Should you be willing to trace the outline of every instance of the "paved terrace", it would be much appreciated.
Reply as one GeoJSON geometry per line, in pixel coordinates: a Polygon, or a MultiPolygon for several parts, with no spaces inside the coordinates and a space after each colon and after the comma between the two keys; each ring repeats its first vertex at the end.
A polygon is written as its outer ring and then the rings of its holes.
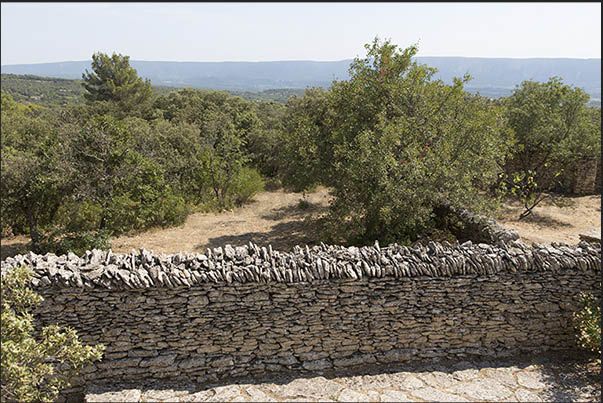
{"type": "Polygon", "coordinates": [[[561,353],[492,361],[488,360],[469,360],[457,362],[438,362],[410,365],[395,365],[384,371],[364,366],[343,372],[318,372],[301,376],[287,376],[267,377],[253,380],[242,379],[230,384],[212,384],[199,387],[189,384],[158,384],[142,386],[115,385],[109,386],[89,386],[86,402],[200,402],[204,401],[243,402],[294,402],[334,401],[355,402],[423,402],[427,401],[450,402],[465,402],[470,401],[493,402],[586,401],[601,401],[600,365],[596,371],[588,363],[586,355],[570,351],[571,357],[561,353]]]}

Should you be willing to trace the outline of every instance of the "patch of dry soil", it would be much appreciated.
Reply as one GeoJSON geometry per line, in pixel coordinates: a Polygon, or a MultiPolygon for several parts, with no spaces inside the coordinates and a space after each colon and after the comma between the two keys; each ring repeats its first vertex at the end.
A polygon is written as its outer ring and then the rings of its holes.
{"type": "Polygon", "coordinates": [[[314,234],[310,225],[305,219],[324,212],[328,205],[329,195],[326,189],[322,188],[317,191],[306,195],[305,200],[310,204],[305,208],[300,207],[301,194],[280,190],[260,193],[253,198],[252,202],[231,211],[216,213],[199,213],[190,215],[182,226],[173,228],[152,230],[132,236],[122,236],[112,240],[112,251],[126,253],[133,249],[143,248],[159,253],[174,253],[179,251],[192,252],[203,252],[209,247],[216,247],[230,244],[234,246],[246,244],[250,241],[259,245],[271,244],[275,249],[286,251],[296,245],[315,242],[314,234]]]}
{"type": "MultiPolygon", "coordinates": [[[[182,226],[165,229],[154,229],[134,235],[124,235],[112,240],[112,248],[114,252],[127,253],[134,249],[144,248],[158,253],[195,252],[203,252],[209,247],[216,247],[230,244],[234,246],[246,244],[250,241],[260,245],[272,244],[275,249],[286,251],[291,250],[295,245],[310,244],[317,242],[316,232],[306,219],[324,213],[327,208],[330,196],[327,189],[321,188],[315,192],[307,194],[305,199],[309,204],[305,209],[298,203],[303,199],[301,194],[280,190],[260,193],[253,198],[252,202],[233,210],[219,213],[198,213],[190,215],[182,226]]],[[[517,202],[506,202],[497,220],[506,227],[517,230],[525,243],[540,243],[561,242],[573,244],[579,243],[579,234],[601,227],[601,195],[562,198],[565,207],[558,207],[548,202],[544,202],[535,208],[532,215],[522,220],[518,219],[523,207],[517,202]]],[[[1,259],[18,254],[29,240],[27,236],[19,236],[8,239],[2,239],[0,249],[1,259]]]]}
{"type": "Polygon", "coordinates": [[[554,206],[550,201],[543,202],[534,209],[532,214],[520,221],[518,217],[523,210],[520,202],[504,202],[503,210],[497,221],[503,226],[518,231],[523,242],[529,244],[534,242],[539,243],[564,242],[571,245],[579,242],[579,234],[601,227],[601,195],[592,195],[579,197],[565,197],[561,199],[563,207],[554,206]]]}

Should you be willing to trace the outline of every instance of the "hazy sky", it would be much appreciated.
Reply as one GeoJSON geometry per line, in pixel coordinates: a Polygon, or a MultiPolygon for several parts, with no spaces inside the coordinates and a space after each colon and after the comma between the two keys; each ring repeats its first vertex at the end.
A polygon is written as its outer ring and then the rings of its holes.
{"type": "Polygon", "coordinates": [[[377,36],[390,39],[401,48],[419,43],[419,56],[450,56],[527,58],[534,57],[601,58],[601,3],[1,3],[1,64],[35,63],[80,60],[90,60],[93,52],[118,53],[130,56],[132,60],[193,61],[341,60],[365,55],[363,45],[377,36]]]}

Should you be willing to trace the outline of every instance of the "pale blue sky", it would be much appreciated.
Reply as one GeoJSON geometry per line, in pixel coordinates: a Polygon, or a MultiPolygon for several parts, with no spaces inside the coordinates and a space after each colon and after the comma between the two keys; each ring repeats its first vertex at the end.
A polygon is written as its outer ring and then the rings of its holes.
{"type": "Polygon", "coordinates": [[[63,61],[90,60],[93,52],[118,53],[130,56],[132,60],[193,61],[341,60],[365,55],[363,45],[376,37],[389,38],[401,48],[419,43],[419,56],[452,56],[529,58],[538,57],[601,58],[601,3],[40,3],[1,3],[1,64],[37,63],[63,61]]]}

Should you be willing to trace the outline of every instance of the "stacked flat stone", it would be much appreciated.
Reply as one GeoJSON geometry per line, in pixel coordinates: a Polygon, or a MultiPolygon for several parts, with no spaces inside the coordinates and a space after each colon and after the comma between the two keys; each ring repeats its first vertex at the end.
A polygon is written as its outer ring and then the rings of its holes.
{"type": "Polygon", "coordinates": [[[520,236],[517,231],[506,228],[498,223],[495,219],[476,214],[464,208],[457,208],[444,203],[441,207],[445,209],[448,213],[457,217],[464,225],[463,234],[459,237],[457,233],[457,238],[462,238],[469,239],[475,242],[482,242],[494,245],[503,246],[514,241],[519,240],[520,236]]]}
{"type": "Polygon", "coordinates": [[[39,255],[32,253],[8,258],[2,262],[2,272],[21,265],[31,266],[34,270],[33,287],[61,287],[121,289],[137,289],[153,287],[190,287],[202,283],[290,283],[337,279],[428,277],[452,277],[462,275],[493,275],[500,272],[518,272],[578,270],[601,271],[601,244],[582,242],[575,247],[564,244],[539,245],[534,243],[531,247],[515,241],[509,248],[468,241],[462,244],[438,243],[432,241],[425,246],[418,244],[408,247],[395,244],[381,248],[376,241],[375,246],[349,247],[329,245],[295,247],[291,254],[252,244],[237,247],[227,246],[210,249],[205,253],[154,254],[143,249],[126,254],[118,254],[111,251],[92,250],[80,257],[73,254],[58,256],[53,254],[39,255]]]}
{"type": "Polygon", "coordinates": [[[601,245],[583,242],[574,246],[559,244],[527,246],[517,242],[504,247],[471,243],[455,244],[431,242],[424,246],[350,247],[326,245],[297,247],[289,254],[253,244],[236,247],[213,248],[202,254],[154,254],[143,249],[124,254],[93,250],[80,257],[73,255],[20,255],[2,261],[2,275],[23,264],[34,268],[33,284],[44,300],[33,312],[38,327],[55,324],[74,328],[85,345],[103,344],[107,347],[101,361],[83,369],[72,390],[81,392],[87,383],[213,382],[219,379],[293,371],[314,371],[353,366],[380,365],[414,360],[465,359],[471,355],[491,357],[576,348],[572,316],[580,306],[576,297],[581,291],[600,295],[601,245]]]}
{"type": "Polygon", "coordinates": [[[458,217],[474,232],[471,236],[471,239],[480,239],[484,242],[496,245],[503,245],[518,240],[520,237],[517,231],[506,228],[493,219],[488,217],[474,214],[465,209],[457,210],[458,217]]]}

